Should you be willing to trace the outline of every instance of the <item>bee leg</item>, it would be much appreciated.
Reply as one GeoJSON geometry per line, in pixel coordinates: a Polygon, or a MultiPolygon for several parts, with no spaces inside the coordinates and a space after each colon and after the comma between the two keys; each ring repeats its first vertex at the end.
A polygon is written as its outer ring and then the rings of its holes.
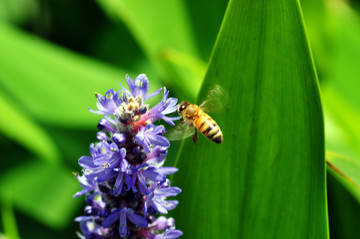
{"type": "Polygon", "coordinates": [[[199,139],[198,140],[197,130],[195,127],[195,132],[192,138],[192,139],[193,140],[195,147],[197,143],[199,139]]]}

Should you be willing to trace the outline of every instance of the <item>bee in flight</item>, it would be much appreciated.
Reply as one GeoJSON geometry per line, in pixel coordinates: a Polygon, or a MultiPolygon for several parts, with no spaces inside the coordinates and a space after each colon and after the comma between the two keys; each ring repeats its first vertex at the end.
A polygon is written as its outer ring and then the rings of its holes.
{"type": "Polygon", "coordinates": [[[213,118],[204,112],[215,111],[223,107],[225,95],[224,92],[220,86],[216,85],[209,93],[205,101],[200,105],[192,104],[186,101],[181,102],[178,108],[178,112],[182,117],[182,121],[180,125],[173,131],[169,133],[168,138],[171,140],[177,140],[185,138],[193,135],[192,138],[195,144],[198,142],[198,138],[197,131],[198,131],[215,143],[221,144],[223,141],[223,134],[220,128],[213,118]]]}

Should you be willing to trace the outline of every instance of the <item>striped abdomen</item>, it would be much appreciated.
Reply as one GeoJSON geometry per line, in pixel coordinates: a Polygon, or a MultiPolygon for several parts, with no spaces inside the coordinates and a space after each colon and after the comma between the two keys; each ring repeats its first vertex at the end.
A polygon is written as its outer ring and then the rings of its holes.
{"type": "Polygon", "coordinates": [[[222,131],[215,121],[207,114],[203,112],[202,111],[194,121],[194,124],[197,129],[204,135],[211,140],[216,143],[222,143],[223,139],[222,131]]]}

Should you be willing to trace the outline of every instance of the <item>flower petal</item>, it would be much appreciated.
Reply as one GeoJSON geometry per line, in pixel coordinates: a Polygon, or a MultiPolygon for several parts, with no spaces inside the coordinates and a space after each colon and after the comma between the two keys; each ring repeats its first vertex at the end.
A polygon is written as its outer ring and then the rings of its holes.
{"type": "Polygon", "coordinates": [[[102,226],[105,228],[109,227],[110,226],[114,223],[120,218],[121,210],[118,209],[116,210],[111,214],[104,219],[102,226]]]}
{"type": "Polygon", "coordinates": [[[178,195],[181,191],[181,189],[177,187],[163,187],[165,188],[160,188],[156,190],[155,190],[154,194],[157,196],[165,197],[169,197],[178,195]]]}
{"type": "Polygon", "coordinates": [[[92,168],[96,167],[96,166],[93,161],[93,158],[88,156],[83,156],[79,158],[78,162],[81,167],[86,168],[92,168]]]}
{"type": "Polygon", "coordinates": [[[148,223],[146,219],[142,216],[140,216],[136,214],[129,212],[127,214],[128,219],[132,222],[132,223],[141,227],[147,228],[148,227],[148,223]]]}
{"type": "Polygon", "coordinates": [[[165,177],[161,174],[153,170],[149,169],[150,170],[142,170],[142,174],[147,178],[153,181],[161,181],[161,182],[165,181],[165,177]]]}
{"type": "Polygon", "coordinates": [[[120,219],[119,232],[121,237],[123,237],[127,235],[127,222],[126,217],[127,213],[126,212],[122,210],[121,212],[120,219]]]}
{"type": "Polygon", "coordinates": [[[144,175],[141,174],[143,173],[137,173],[137,175],[140,191],[143,195],[148,195],[149,193],[149,191],[146,184],[146,180],[144,176],[144,175]]]}
{"type": "Polygon", "coordinates": [[[165,231],[162,236],[161,239],[175,239],[181,236],[182,235],[184,234],[179,230],[169,229],[165,231]]]}
{"type": "Polygon", "coordinates": [[[156,171],[161,174],[164,175],[169,175],[174,173],[178,171],[178,169],[174,167],[162,167],[156,170],[156,171]]]}

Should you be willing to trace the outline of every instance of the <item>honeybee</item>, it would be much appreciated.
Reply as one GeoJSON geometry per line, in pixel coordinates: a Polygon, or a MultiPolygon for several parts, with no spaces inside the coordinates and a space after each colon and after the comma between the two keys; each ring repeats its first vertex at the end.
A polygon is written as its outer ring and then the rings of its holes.
{"type": "Polygon", "coordinates": [[[220,128],[213,118],[206,113],[205,112],[215,111],[222,108],[225,101],[226,96],[224,92],[220,86],[216,85],[208,94],[205,101],[200,105],[192,104],[186,101],[181,102],[178,108],[178,112],[182,117],[182,121],[178,128],[171,132],[167,137],[171,140],[176,140],[185,138],[193,135],[192,139],[195,145],[198,141],[198,137],[197,132],[198,131],[215,143],[220,144],[223,142],[223,134],[220,128]]]}

